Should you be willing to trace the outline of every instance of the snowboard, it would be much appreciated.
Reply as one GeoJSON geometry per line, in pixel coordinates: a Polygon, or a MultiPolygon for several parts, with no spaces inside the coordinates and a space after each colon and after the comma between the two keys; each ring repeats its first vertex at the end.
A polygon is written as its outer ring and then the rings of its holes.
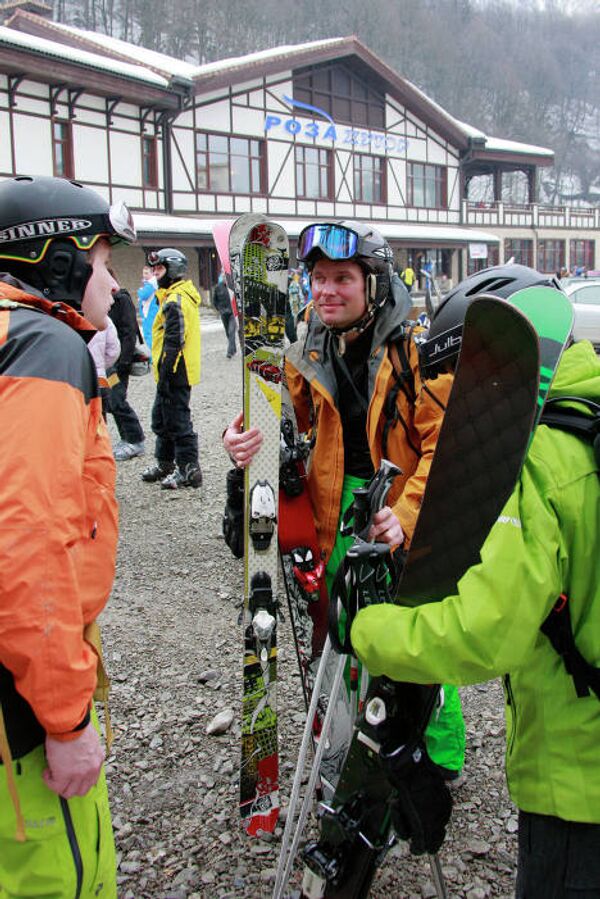
{"type": "Polygon", "coordinates": [[[254,214],[237,219],[230,232],[230,252],[233,281],[242,322],[243,401],[244,429],[257,425],[263,433],[263,445],[244,473],[244,601],[242,618],[244,637],[240,795],[240,812],[244,829],[252,836],[274,831],[279,812],[277,719],[276,699],[278,595],[277,591],[278,551],[277,532],[282,363],[289,260],[288,238],[282,228],[254,214]]]}
{"type": "MultiPolygon", "coordinates": [[[[556,367],[572,328],[572,310],[565,296],[549,288],[528,288],[507,301],[485,296],[474,300],[467,313],[458,365],[413,538],[394,600],[407,605],[439,600],[454,592],[463,573],[478,561],[481,547],[515,485],[556,367]]],[[[382,676],[371,681],[334,798],[322,812],[320,839],[305,846],[303,896],[313,899],[324,896],[362,899],[368,895],[375,872],[396,837],[410,839],[412,852],[434,851],[422,843],[401,812],[403,795],[411,786],[401,779],[407,765],[420,763],[424,752],[423,733],[437,699],[439,687],[396,683],[382,676]]],[[[440,797],[449,818],[451,803],[449,795],[440,797]]],[[[440,846],[444,836],[443,825],[435,843],[440,846]]]]}

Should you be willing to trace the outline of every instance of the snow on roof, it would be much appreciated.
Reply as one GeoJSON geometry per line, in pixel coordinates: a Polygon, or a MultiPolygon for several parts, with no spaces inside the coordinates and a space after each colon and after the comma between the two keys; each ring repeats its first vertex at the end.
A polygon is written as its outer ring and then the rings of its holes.
{"type": "Polygon", "coordinates": [[[160,70],[173,75],[191,80],[197,72],[198,66],[183,61],[173,57],[102,33],[85,30],[57,22],[52,22],[53,28],[73,36],[81,38],[95,44],[101,49],[121,54],[132,58],[147,66],[160,70]]]}
{"type": "Polygon", "coordinates": [[[346,41],[345,37],[321,40],[300,44],[279,46],[259,51],[242,56],[227,58],[198,66],[195,73],[197,77],[216,73],[260,62],[264,62],[282,57],[286,58],[319,49],[332,48],[346,41]]]}
{"type": "Polygon", "coordinates": [[[157,86],[167,88],[169,84],[168,80],[146,68],[112,59],[79,49],[69,47],[60,43],[2,26],[0,26],[0,44],[7,44],[41,52],[46,55],[76,63],[82,65],[153,84],[157,86]]]}
{"type": "MultiPolygon", "coordinates": [[[[374,224],[387,239],[463,243],[499,243],[500,238],[489,232],[464,227],[392,222],[379,222],[374,224]]],[[[212,237],[212,228],[219,218],[198,218],[190,216],[177,216],[134,212],[133,217],[138,234],[150,234],[189,235],[197,237],[212,237]]],[[[291,237],[297,237],[303,229],[315,220],[285,219],[274,217],[273,220],[282,225],[291,237]]]]}
{"type": "Polygon", "coordinates": [[[552,158],[554,154],[553,150],[543,147],[515,141],[489,136],[484,132],[462,121],[455,119],[456,124],[472,138],[477,138],[485,140],[485,150],[516,153],[530,155],[542,155],[552,158]]]}
{"type": "Polygon", "coordinates": [[[554,154],[553,150],[543,147],[489,136],[485,136],[486,141],[485,148],[486,150],[537,155],[543,155],[552,158],[554,154]]]}
{"type": "Polygon", "coordinates": [[[327,39],[296,45],[285,45],[259,51],[242,56],[227,58],[201,65],[192,64],[163,53],[151,50],[98,32],[88,31],[53,21],[53,27],[71,35],[80,37],[106,50],[129,56],[148,66],[187,79],[191,79],[281,57],[287,57],[315,49],[321,49],[325,47],[333,47],[345,40],[344,38],[327,39]]]}

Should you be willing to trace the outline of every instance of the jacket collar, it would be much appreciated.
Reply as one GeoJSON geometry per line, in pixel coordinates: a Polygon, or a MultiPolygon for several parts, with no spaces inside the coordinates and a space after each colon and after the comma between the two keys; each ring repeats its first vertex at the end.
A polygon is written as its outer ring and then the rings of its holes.
{"type": "Polygon", "coordinates": [[[49,301],[32,288],[6,273],[0,273],[0,304],[23,306],[60,320],[79,333],[87,344],[97,331],[92,324],[73,308],[65,303],[49,301]]]}

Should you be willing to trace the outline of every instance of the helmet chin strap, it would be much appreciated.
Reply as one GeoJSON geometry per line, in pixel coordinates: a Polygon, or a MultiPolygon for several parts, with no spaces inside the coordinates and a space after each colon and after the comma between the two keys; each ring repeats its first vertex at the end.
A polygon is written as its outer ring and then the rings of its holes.
{"type": "Polygon", "coordinates": [[[344,355],[346,348],[346,338],[350,335],[359,335],[364,332],[374,319],[376,308],[374,304],[370,303],[366,314],[357,322],[346,328],[337,328],[328,326],[328,330],[337,338],[338,344],[338,350],[340,355],[344,355]]]}

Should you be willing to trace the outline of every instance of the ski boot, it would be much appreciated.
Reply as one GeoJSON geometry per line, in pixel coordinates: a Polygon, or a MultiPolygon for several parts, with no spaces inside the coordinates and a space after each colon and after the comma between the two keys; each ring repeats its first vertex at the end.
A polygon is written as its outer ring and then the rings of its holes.
{"type": "Polygon", "coordinates": [[[151,483],[164,480],[168,476],[175,470],[175,466],[173,462],[164,461],[158,460],[155,465],[149,467],[144,470],[141,475],[141,479],[146,482],[151,483]]]}
{"type": "Polygon", "coordinates": [[[185,487],[199,488],[202,484],[202,473],[199,465],[192,463],[188,463],[183,469],[177,467],[161,481],[161,489],[173,490],[185,487]]]}

